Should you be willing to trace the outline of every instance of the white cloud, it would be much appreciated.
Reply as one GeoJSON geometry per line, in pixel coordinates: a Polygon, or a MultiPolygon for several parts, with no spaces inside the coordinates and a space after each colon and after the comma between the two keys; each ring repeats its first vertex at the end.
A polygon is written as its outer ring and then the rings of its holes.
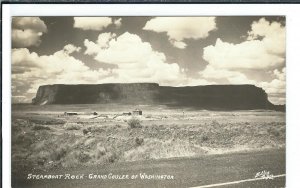
{"type": "Polygon", "coordinates": [[[268,82],[261,82],[257,84],[259,86],[263,88],[268,93],[270,101],[276,104],[285,104],[286,83],[286,69],[284,68],[280,71],[277,69],[273,71],[273,73],[275,77],[272,81],[268,82]]]}
{"type": "Polygon", "coordinates": [[[192,86],[207,85],[212,85],[216,84],[216,82],[210,81],[206,79],[200,78],[192,78],[186,77],[183,81],[182,79],[182,83],[181,83],[177,86],[192,86]]]}
{"type": "Polygon", "coordinates": [[[172,43],[174,47],[176,47],[180,49],[182,49],[186,48],[187,44],[183,42],[179,41],[171,40],[170,42],[172,43]]]}
{"type": "Polygon", "coordinates": [[[166,32],[166,33],[169,37],[170,41],[175,47],[180,48],[185,48],[186,44],[184,46],[182,40],[187,39],[199,39],[208,37],[210,31],[217,29],[216,24],[215,17],[157,17],[152,19],[147,22],[143,29],[145,30],[149,30],[160,33],[162,32],[166,32]]]}
{"type": "Polygon", "coordinates": [[[80,52],[81,48],[82,47],[77,47],[72,44],[69,44],[65,46],[64,46],[63,50],[64,49],[66,53],[70,54],[74,52],[80,52]]]}
{"type": "MultiPolygon", "coordinates": [[[[242,73],[237,71],[233,71],[222,69],[216,69],[212,66],[208,65],[200,74],[203,78],[210,79],[220,79],[226,81],[230,84],[254,84],[255,82],[254,80],[248,79],[246,75],[242,73]]],[[[226,83],[225,81],[224,83],[226,83]]]]}
{"type": "Polygon", "coordinates": [[[266,48],[267,52],[271,54],[275,54],[279,56],[285,56],[285,52],[286,46],[285,44],[286,40],[285,27],[284,27],[278,22],[272,22],[272,23],[268,21],[264,18],[261,18],[259,21],[255,22],[251,25],[252,30],[248,32],[248,40],[251,40],[256,39],[260,37],[263,37],[263,41],[265,49],[266,48]]]}
{"type": "Polygon", "coordinates": [[[12,73],[12,86],[14,86],[13,92],[13,96],[17,96],[24,93],[28,93],[35,94],[37,89],[40,85],[51,84],[74,84],[101,83],[101,81],[104,77],[108,77],[113,72],[110,70],[106,70],[102,69],[96,70],[92,70],[79,60],[69,55],[75,51],[81,49],[70,44],[65,46],[63,50],[58,51],[51,55],[47,55],[39,56],[36,52],[31,52],[26,48],[12,49],[12,70],[18,69],[22,69],[22,74],[16,73],[12,73]]]}
{"type": "Polygon", "coordinates": [[[41,42],[41,39],[40,39],[43,34],[43,33],[47,32],[47,27],[43,21],[38,17],[14,17],[12,20],[12,43],[14,47],[24,47],[35,46],[39,46],[41,42]]]}
{"type": "Polygon", "coordinates": [[[92,42],[87,40],[84,41],[84,45],[88,48],[85,53],[90,55],[94,55],[95,60],[106,63],[113,64],[118,66],[118,68],[112,70],[116,76],[110,79],[111,82],[158,82],[162,84],[166,84],[178,82],[179,79],[183,76],[178,64],[174,63],[170,64],[166,62],[166,58],[164,54],[153,50],[150,44],[151,43],[143,42],[138,35],[132,34],[127,32],[117,37],[113,34],[104,34],[110,37],[103,37],[109,40],[104,40],[105,42],[100,41],[99,38],[103,36],[103,34],[99,35],[97,43],[92,42]]]}
{"type": "Polygon", "coordinates": [[[118,29],[119,27],[120,29],[121,25],[122,18],[118,18],[120,19],[116,19],[114,20],[114,24],[115,24],[118,29]]]}
{"type": "Polygon", "coordinates": [[[225,79],[232,84],[253,84],[263,88],[268,94],[270,100],[276,104],[282,102],[285,96],[285,72],[284,68],[282,73],[278,69],[284,66],[285,60],[285,27],[277,22],[270,22],[263,18],[259,19],[261,20],[252,23],[251,29],[248,33],[247,40],[237,44],[225,42],[218,38],[215,45],[211,45],[204,48],[203,55],[203,59],[207,61],[208,63],[207,67],[200,73],[204,78],[217,79],[225,79]],[[276,78],[270,82],[263,80],[265,79],[253,80],[249,79],[246,70],[250,69],[265,70],[265,74],[271,70],[276,78]]]}
{"type": "Polygon", "coordinates": [[[113,18],[107,17],[74,17],[74,28],[77,28],[85,30],[95,30],[99,31],[102,30],[111,24],[113,24],[112,19],[113,18]]]}
{"type": "Polygon", "coordinates": [[[217,68],[238,69],[266,69],[280,66],[285,63],[285,58],[272,53],[269,53],[263,41],[256,40],[250,41],[246,41],[239,44],[235,44],[224,42],[220,39],[217,39],[216,43],[213,47],[212,45],[204,48],[203,59],[209,62],[209,64],[217,68]]]}
{"type": "Polygon", "coordinates": [[[238,69],[244,68],[249,69],[266,69],[275,68],[281,66],[285,63],[285,28],[275,21],[271,23],[262,18],[257,22],[252,23],[252,30],[248,32],[248,40],[238,44],[224,42],[220,39],[217,40],[215,45],[208,46],[204,48],[204,52],[203,57],[211,65],[217,68],[238,69]],[[263,40],[258,40],[257,37],[263,37],[263,40]]]}
{"type": "Polygon", "coordinates": [[[86,39],[84,41],[84,45],[86,46],[87,50],[86,49],[85,54],[91,55],[96,54],[103,48],[107,48],[109,45],[109,41],[116,36],[115,34],[111,33],[103,33],[99,34],[97,42],[95,43],[86,39]]]}
{"type": "Polygon", "coordinates": [[[27,101],[26,96],[12,96],[12,99],[13,103],[26,103],[27,101]]]}

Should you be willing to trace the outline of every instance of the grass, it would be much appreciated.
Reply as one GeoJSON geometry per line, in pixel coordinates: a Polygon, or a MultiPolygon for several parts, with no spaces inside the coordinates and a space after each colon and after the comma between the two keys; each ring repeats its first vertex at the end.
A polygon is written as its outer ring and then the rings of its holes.
{"type": "Polygon", "coordinates": [[[48,125],[61,125],[66,123],[66,121],[59,119],[43,116],[35,116],[28,118],[28,122],[32,124],[48,125]]]}
{"type": "MultiPolygon", "coordinates": [[[[136,118],[130,119],[126,122],[112,120],[107,122],[103,121],[95,120],[88,121],[83,119],[63,119],[57,121],[65,123],[52,124],[48,123],[38,124],[30,118],[13,118],[12,125],[12,159],[13,165],[18,164],[43,169],[51,168],[59,166],[68,167],[82,165],[90,165],[112,163],[123,161],[130,161],[156,159],[178,157],[188,157],[222,152],[239,151],[243,149],[276,148],[285,146],[285,123],[284,116],[279,116],[275,113],[270,113],[266,115],[241,112],[240,114],[230,115],[234,112],[226,113],[221,113],[205,111],[205,115],[195,113],[190,115],[186,112],[184,120],[174,112],[169,114],[151,114],[151,120],[146,120],[141,117],[142,121],[136,118]],[[160,120],[163,116],[168,116],[167,119],[160,120]]],[[[56,122],[51,116],[51,122],[56,122]]]]}

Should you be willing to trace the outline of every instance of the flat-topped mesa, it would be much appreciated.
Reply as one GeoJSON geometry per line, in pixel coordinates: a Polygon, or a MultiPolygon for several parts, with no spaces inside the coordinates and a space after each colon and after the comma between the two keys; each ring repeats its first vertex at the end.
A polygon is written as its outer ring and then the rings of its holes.
{"type": "Polygon", "coordinates": [[[87,104],[108,103],[131,104],[157,104],[177,106],[193,107],[201,109],[230,110],[241,109],[239,110],[262,109],[275,109],[275,105],[269,102],[265,91],[261,88],[251,85],[217,85],[195,86],[174,87],[166,86],[160,86],[155,83],[113,83],[107,84],[88,85],[84,84],[76,85],[64,85],[60,84],[54,85],[48,85],[40,86],[35,97],[32,101],[33,104],[43,105],[46,104],[87,104]]]}
{"type": "Polygon", "coordinates": [[[123,84],[115,83],[109,84],[102,84],[94,85],[90,84],[68,85],[60,84],[39,86],[36,97],[32,100],[33,104],[83,104],[106,103],[128,103],[126,104],[135,103],[133,104],[142,103],[151,103],[154,99],[152,97],[156,95],[152,92],[157,92],[159,85],[155,83],[128,83],[130,84],[122,83],[123,84]]]}

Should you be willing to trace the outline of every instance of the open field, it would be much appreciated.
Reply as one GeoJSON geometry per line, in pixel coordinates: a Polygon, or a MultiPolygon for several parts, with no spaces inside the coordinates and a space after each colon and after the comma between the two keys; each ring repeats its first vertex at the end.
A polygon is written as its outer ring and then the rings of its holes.
{"type": "Polygon", "coordinates": [[[181,109],[174,109],[163,106],[140,106],[118,105],[105,105],[50,105],[46,106],[12,105],[12,158],[13,170],[17,170],[19,166],[37,169],[48,169],[60,167],[74,167],[80,165],[89,166],[97,164],[103,164],[119,162],[180,157],[195,157],[199,156],[244,151],[260,150],[270,148],[285,148],[285,113],[272,111],[231,111],[227,112],[198,110],[185,108],[181,109]],[[136,108],[143,110],[143,116],[134,116],[122,115],[123,112],[130,112],[136,108]],[[63,112],[77,112],[79,115],[65,116],[63,112]],[[97,111],[97,115],[92,114],[97,111]]]}
{"type": "Polygon", "coordinates": [[[236,181],[253,179],[256,173],[264,170],[268,171],[275,176],[285,174],[285,149],[267,149],[263,151],[252,151],[231,153],[216,155],[205,155],[197,157],[190,157],[142,161],[113,163],[102,165],[93,165],[88,168],[80,166],[72,168],[58,168],[47,171],[19,169],[19,173],[13,176],[13,188],[47,188],[51,187],[60,188],[83,188],[81,187],[96,188],[102,187],[117,188],[131,187],[134,188],[162,188],[160,187],[170,188],[199,187],[207,185],[213,185],[221,183],[225,183],[225,185],[220,187],[233,188],[238,188],[242,187],[251,188],[281,188],[285,187],[285,175],[278,178],[258,180],[246,182],[232,183],[236,181]],[[95,175],[106,175],[110,173],[115,174],[123,174],[134,175],[142,173],[150,175],[154,174],[157,175],[162,174],[174,176],[174,179],[158,180],[160,179],[144,179],[140,178],[134,179],[101,179],[89,178],[90,174],[95,175]],[[83,174],[84,178],[79,180],[61,179],[50,179],[38,180],[26,179],[28,173],[35,174],[83,174]]]}

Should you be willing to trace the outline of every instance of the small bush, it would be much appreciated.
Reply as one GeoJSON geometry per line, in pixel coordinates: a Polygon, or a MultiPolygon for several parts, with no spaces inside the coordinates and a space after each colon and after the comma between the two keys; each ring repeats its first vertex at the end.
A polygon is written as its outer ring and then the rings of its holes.
{"type": "Polygon", "coordinates": [[[144,139],[142,138],[138,138],[138,136],[135,140],[136,145],[140,146],[141,145],[144,143],[144,139]]]}
{"type": "Polygon", "coordinates": [[[130,118],[132,119],[129,119],[127,123],[130,127],[131,128],[141,128],[142,126],[141,125],[141,121],[139,119],[135,118],[130,118]]]}
{"type": "Polygon", "coordinates": [[[92,127],[88,127],[88,131],[92,132],[93,133],[100,133],[105,132],[105,129],[101,127],[94,126],[92,127]]]}
{"type": "Polygon", "coordinates": [[[65,127],[66,130],[80,130],[81,128],[81,126],[76,123],[77,124],[66,124],[65,127]]]}
{"type": "Polygon", "coordinates": [[[88,134],[90,131],[86,129],[84,129],[82,130],[84,135],[88,134]]]}
{"type": "Polygon", "coordinates": [[[48,127],[39,125],[36,125],[31,128],[34,130],[52,130],[48,127]]]}
{"type": "Polygon", "coordinates": [[[88,153],[84,152],[80,152],[77,157],[78,161],[82,163],[84,163],[88,162],[91,158],[91,157],[88,153]]]}
{"type": "Polygon", "coordinates": [[[106,149],[100,145],[98,143],[96,153],[96,158],[98,159],[105,155],[106,153],[106,149]]]}
{"type": "Polygon", "coordinates": [[[101,127],[93,126],[92,127],[88,127],[82,130],[83,134],[85,135],[89,133],[101,133],[105,132],[105,129],[101,127]]]}
{"type": "Polygon", "coordinates": [[[64,147],[60,147],[62,148],[59,148],[55,150],[54,151],[51,155],[51,157],[54,161],[58,161],[64,157],[65,157],[67,153],[67,149],[64,147]]]}
{"type": "Polygon", "coordinates": [[[206,135],[202,135],[201,138],[202,141],[204,142],[209,140],[209,137],[206,135]]]}
{"type": "Polygon", "coordinates": [[[275,136],[275,137],[279,137],[280,135],[280,131],[277,130],[272,128],[269,128],[268,131],[269,134],[275,136]]]}
{"type": "Polygon", "coordinates": [[[214,120],[213,120],[211,125],[214,127],[215,126],[220,126],[220,123],[218,121],[214,120]]]}
{"type": "Polygon", "coordinates": [[[43,159],[37,159],[37,161],[36,161],[39,166],[43,166],[45,164],[46,160],[47,159],[41,158],[43,159]]]}
{"type": "Polygon", "coordinates": [[[114,153],[109,153],[108,156],[108,161],[111,163],[113,163],[117,161],[118,159],[118,155],[117,154],[113,152],[114,153]]]}

